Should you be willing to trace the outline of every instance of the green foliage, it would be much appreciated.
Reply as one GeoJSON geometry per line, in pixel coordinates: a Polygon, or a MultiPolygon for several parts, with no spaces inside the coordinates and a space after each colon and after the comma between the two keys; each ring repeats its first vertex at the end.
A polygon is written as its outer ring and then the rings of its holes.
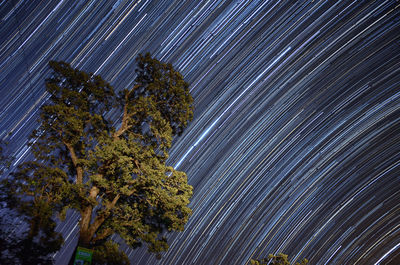
{"type": "Polygon", "coordinates": [[[129,260],[127,256],[124,252],[119,250],[119,245],[111,241],[107,241],[106,243],[100,246],[96,246],[94,249],[92,264],[95,265],[128,265],[130,264],[129,260]]]}
{"type": "Polygon", "coordinates": [[[63,220],[67,209],[74,209],[80,213],[80,245],[91,248],[100,246],[111,250],[108,240],[112,234],[118,234],[130,247],[138,247],[143,243],[147,244],[149,252],[157,253],[168,250],[166,232],[182,231],[192,211],[188,208],[189,200],[192,195],[192,188],[187,182],[186,174],[166,165],[168,151],[171,146],[173,137],[181,134],[193,116],[193,100],[189,92],[188,86],[180,73],[175,71],[171,65],[160,62],[147,54],[139,55],[137,75],[133,88],[116,94],[111,86],[99,76],[72,68],[68,63],[51,61],[49,65],[53,71],[51,76],[46,81],[46,89],[50,96],[49,100],[41,109],[39,121],[40,127],[32,133],[30,143],[36,160],[22,164],[17,172],[4,184],[8,189],[10,205],[22,213],[27,214],[39,220],[49,220],[56,216],[63,220]],[[107,114],[109,112],[121,112],[121,119],[117,128],[107,114]]]}
{"type": "Polygon", "coordinates": [[[13,159],[11,158],[13,157],[9,157],[4,154],[4,149],[7,145],[7,143],[3,141],[0,140],[0,175],[3,174],[5,170],[9,168],[13,159]]]}
{"type": "MultiPolygon", "coordinates": [[[[267,258],[259,260],[255,260],[251,259],[250,263],[253,265],[264,265],[268,264],[273,265],[288,265],[292,264],[288,261],[288,255],[281,253],[276,254],[278,255],[269,254],[267,258]]],[[[300,262],[302,263],[296,262],[295,265],[304,265],[308,264],[308,260],[306,259],[300,262]]]]}
{"type": "MultiPolygon", "coordinates": [[[[0,264],[21,264],[25,265],[32,264],[39,265],[37,264],[48,265],[53,264],[52,254],[59,250],[63,242],[62,236],[58,233],[54,231],[55,227],[55,223],[51,219],[40,220],[26,216],[21,216],[14,213],[8,212],[8,214],[0,217],[0,264]],[[21,225],[19,225],[19,229],[15,229],[14,219],[18,217],[23,218],[25,222],[29,223],[29,229],[24,231],[20,232],[21,225]]],[[[5,214],[5,209],[2,209],[2,214],[5,214]]]]}
{"type": "MultiPolygon", "coordinates": [[[[193,117],[193,109],[192,105],[193,101],[188,89],[189,85],[185,82],[181,74],[173,69],[172,65],[159,62],[159,61],[151,57],[149,53],[144,54],[146,55],[139,55],[137,60],[138,64],[138,68],[135,72],[138,74],[137,81],[138,88],[128,96],[132,104],[129,106],[140,106],[140,104],[135,104],[135,101],[145,98],[150,98],[155,105],[160,114],[171,127],[174,135],[176,134],[180,135],[189,122],[193,117]]],[[[159,123],[164,121],[158,120],[159,123]]]]}
{"type": "MultiPolygon", "coordinates": [[[[52,254],[59,250],[63,242],[63,238],[59,233],[55,232],[56,223],[51,219],[52,213],[48,204],[43,200],[16,200],[14,195],[15,189],[7,179],[0,184],[0,264],[53,264],[52,254]],[[9,207],[16,208],[18,212],[10,210],[9,207]],[[16,220],[20,220],[20,224],[15,224],[16,220]],[[22,228],[27,227],[27,229],[22,228]]],[[[7,144],[1,141],[0,144],[0,174],[3,174],[10,166],[12,158],[5,155],[3,149],[7,144]]],[[[47,186],[52,184],[45,183],[47,186]]]]}

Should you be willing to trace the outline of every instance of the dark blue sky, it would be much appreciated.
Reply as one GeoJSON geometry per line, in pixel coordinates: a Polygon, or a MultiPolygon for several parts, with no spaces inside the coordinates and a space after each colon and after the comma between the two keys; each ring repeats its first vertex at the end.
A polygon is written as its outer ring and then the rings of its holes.
{"type": "MultiPolygon", "coordinates": [[[[312,264],[400,264],[400,1],[216,1],[151,0],[131,1],[81,1],[71,0],[49,1],[0,1],[0,138],[10,142],[8,153],[16,157],[15,165],[28,158],[27,136],[34,127],[38,108],[46,99],[44,79],[49,73],[48,60],[64,60],[81,69],[99,74],[118,90],[131,87],[134,79],[135,58],[139,52],[151,52],[159,59],[172,63],[191,85],[191,92],[195,99],[195,118],[182,136],[176,139],[170,154],[170,164],[187,173],[194,190],[191,206],[193,213],[184,232],[170,236],[170,250],[158,262],[143,249],[126,251],[134,264],[245,264],[251,258],[263,258],[270,253],[285,252],[295,259],[307,257],[312,264]]],[[[62,264],[77,236],[74,217],[58,227],[66,236],[66,247],[56,254],[57,264],[62,264]]]]}

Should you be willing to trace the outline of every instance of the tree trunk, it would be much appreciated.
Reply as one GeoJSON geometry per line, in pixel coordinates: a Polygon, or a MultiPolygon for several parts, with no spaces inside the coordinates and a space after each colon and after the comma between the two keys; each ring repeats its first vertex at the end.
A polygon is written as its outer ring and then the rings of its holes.
{"type": "Polygon", "coordinates": [[[81,217],[79,229],[79,243],[89,244],[91,239],[90,237],[89,228],[91,220],[92,214],[92,208],[91,206],[87,206],[81,213],[81,217]]]}
{"type": "Polygon", "coordinates": [[[83,247],[89,249],[91,249],[90,240],[92,239],[87,237],[82,237],[81,233],[80,232],[78,241],[70,258],[68,265],[73,265],[74,263],[77,250],[78,247],[83,247]]]}

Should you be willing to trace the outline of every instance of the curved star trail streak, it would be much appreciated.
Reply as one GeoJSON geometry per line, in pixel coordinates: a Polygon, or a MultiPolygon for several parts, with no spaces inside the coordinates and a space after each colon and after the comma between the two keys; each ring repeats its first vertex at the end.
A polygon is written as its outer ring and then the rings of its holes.
{"type": "MultiPolygon", "coordinates": [[[[143,0],[133,1],[75,1],[71,0],[55,1],[0,1],[0,137],[11,142],[8,152],[16,157],[15,165],[29,158],[26,136],[36,127],[37,110],[48,97],[44,92],[44,77],[49,73],[48,60],[65,60],[82,69],[100,74],[118,90],[131,87],[134,77],[134,59],[139,52],[150,51],[160,59],[173,63],[191,85],[191,92],[195,99],[195,118],[183,135],[176,140],[170,156],[170,164],[188,173],[190,183],[195,189],[191,204],[193,212],[184,232],[169,236],[170,249],[159,262],[144,249],[126,250],[133,264],[245,264],[252,258],[263,258],[270,253],[287,252],[293,260],[307,257],[311,264],[400,264],[400,3],[394,0],[366,1],[166,1],[143,0]]],[[[71,214],[70,219],[57,228],[65,234],[66,246],[55,255],[58,265],[70,254],[77,239],[77,215],[71,214]]]]}

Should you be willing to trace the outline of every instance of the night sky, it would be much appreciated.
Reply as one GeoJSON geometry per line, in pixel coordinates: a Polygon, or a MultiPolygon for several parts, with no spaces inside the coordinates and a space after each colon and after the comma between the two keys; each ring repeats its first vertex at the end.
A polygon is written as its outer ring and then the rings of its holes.
{"type": "MultiPolygon", "coordinates": [[[[138,1],[62,0],[2,0],[0,6],[0,138],[10,142],[6,153],[15,156],[14,166],[30,158],[27,137],[35,127],[39,107],[47,100],[43,79],[50,74],[48,60],[64,60],[81,69],[98,74],[111,83],[117,91],[132,87],[137,53],[149,51],[159,59],[173,64],[190,84],[190,89],[195,101],[195,117],[181,137],[175,139],[168,164],[186,172],[195,192],[190,205],[194,212],[183,232],[169,235],[170,249],[159,262],[144,249],[126,250],[133,264],[245,264],[252,258],[264,258],[270,253],[285,252],[294,260],[306,257],[314,264],[400,264],[400,2],[395,0],[357,1],[250,1],[144,0],[138,1]]],[[[55,256],[58,264],[64,264],[77,239],[76,215],[72,214],[67,222],[57,227],[65,234],[66,244],[55,256]]]]}

